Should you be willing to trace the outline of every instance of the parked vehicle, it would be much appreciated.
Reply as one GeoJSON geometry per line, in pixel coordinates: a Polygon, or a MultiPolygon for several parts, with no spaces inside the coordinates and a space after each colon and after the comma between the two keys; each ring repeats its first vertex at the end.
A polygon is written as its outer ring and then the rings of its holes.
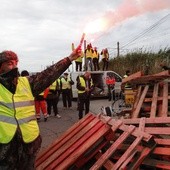
{"type": "MultiPolygon", "coordinates": [[[[92,94],[92,97],[107,97],[108,95],[108,88],[106,82],[106,77],[110,74],[112,74],[115,78],[116,81],[115,86],[115,92],[119,92],[121,91],[121,87],[122,77],[120,75],[113,71],[88,71],[91,72],[91,75],[95,88],[92,94]]],[[[73,98],[77,98],[78,96],[78,94],[76,86],[76,81],[77,77],[84,74],[84,72],[70,72],[70,76],[75,83],[74,84],[72,87],[73,98]]]]}

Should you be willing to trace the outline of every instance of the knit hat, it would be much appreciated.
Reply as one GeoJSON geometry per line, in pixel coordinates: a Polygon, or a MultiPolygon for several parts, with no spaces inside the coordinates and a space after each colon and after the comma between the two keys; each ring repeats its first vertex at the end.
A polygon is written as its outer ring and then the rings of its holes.
{"type": "Polygon", "coordinates": [[[12,51],[4,51],[0,53],[0,64],[7,61],[11,60],[15,60],[18,61],[18,56],[12,51]]]}

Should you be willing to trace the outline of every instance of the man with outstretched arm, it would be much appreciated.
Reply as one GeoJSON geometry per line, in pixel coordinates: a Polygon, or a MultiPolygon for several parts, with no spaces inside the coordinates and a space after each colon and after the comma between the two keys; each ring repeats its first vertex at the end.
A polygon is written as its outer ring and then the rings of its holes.
{"type": "Polygon", "coordinates": [[[36,169],[34,165],[36,156],[41,146],[41,138],[39,129],[35,115],[34,97],[41,93],[48,87],[70,66],[72,61],[78,58],[81,54],[81,50],[78,48],[68,56],[41,72],[31,76],[27,77],[23,77],[19,76],[17,67],[18,61],[18,55],[11,51],[4,51],[0,53],[0,169],[17,170],[31,170],[36,169]]]}

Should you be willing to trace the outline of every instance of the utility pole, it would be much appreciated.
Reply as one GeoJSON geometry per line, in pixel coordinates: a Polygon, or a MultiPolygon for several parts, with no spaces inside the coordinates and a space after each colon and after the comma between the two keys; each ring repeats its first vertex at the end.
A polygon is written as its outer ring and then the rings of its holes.
{"type": "Polygon", "coordinates": [[[117,42],[117,57],[121,56],[119,54],[119,42],[117,42]]]}

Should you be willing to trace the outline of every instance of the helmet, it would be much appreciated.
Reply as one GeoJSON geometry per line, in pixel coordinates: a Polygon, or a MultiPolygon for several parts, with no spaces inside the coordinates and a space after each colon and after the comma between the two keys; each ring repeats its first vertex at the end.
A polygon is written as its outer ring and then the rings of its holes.
{"type": "Polygon", "coordinates": [[[18,56],[12,51],[4,51],[0,53],[0,64],[7,61],[11,60],[15,60],[18,61],[18,56]]]}

